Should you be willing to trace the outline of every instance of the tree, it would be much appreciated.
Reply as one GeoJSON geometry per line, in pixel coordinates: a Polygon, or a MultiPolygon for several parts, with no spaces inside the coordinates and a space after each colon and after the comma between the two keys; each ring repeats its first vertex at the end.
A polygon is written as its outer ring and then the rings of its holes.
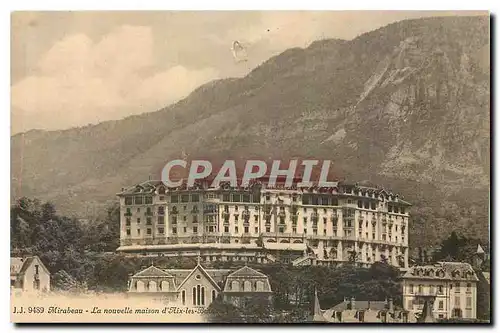
{"type": "Polygon", "coordinates": [[[384,264],[388,264],[388,258],[383,254],[381,254],[380,257],[381,257],[380,262],[384,264]]]}
{"type": "Polygon", "coordinates": [[[436,261],[453,261],[473,263],[473,259],[476,254],[477,246],[480,242],[478,239],[468,238],[453,231],[447,239],[445,239],[441,242],[439,250],[433,253],[433,260],[436,261]]]}
{"type": "Polygon", "coordinates": [[[220,294],[209,306],[205,315],[206,319],[209,323],[244,323],[242,314],[239,309],[232,304],[224,301],[220,294]]]}

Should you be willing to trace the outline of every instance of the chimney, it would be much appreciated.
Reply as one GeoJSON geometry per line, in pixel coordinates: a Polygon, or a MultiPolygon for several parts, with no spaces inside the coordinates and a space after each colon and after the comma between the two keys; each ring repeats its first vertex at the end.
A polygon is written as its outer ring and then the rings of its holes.
{"type": "Polygon", "coordinates": [[[355,307],[355,298],[353,297],[350,298],[351,309],[353,309],[354,311],[355,307]]]}
{"type": "Polygon", "coordinates": [[[394,312],[394,308],[393,299],[391,298],[389,298],[388,302],[389,312],[392,313],[394,312]]]}

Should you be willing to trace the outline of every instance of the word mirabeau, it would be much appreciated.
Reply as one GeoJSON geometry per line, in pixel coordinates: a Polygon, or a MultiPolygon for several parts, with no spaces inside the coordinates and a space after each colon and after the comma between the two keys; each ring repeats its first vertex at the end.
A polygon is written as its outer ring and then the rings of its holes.
{"type": "MultiPolygon", "coordinates": [[[[301,167],[304,173],[299,177],[295,177],[298,165],[298,160],[290,160],[287,168],[281,168],[281,161],[275,159],[272,163],[268,177],[266,177],[268,186],[275,186],[276,182],[279,177],[286,177],[284,187],[291,187],[294,183],[298,187],[310,187],[317,184],[320,187],[332,187],[336,186],[336,182],[327,181],[331,161],[327,160],[323,160],[318,179],[313,179],[313,169],[320,164],[318,160],[302,160],[301,167]]],[[[210,187],[215,188],[219,187],[222,182],[229,182],[232,187],[247,187],[252,180],[262,179],[268,172],[268,166],[266,162],[261,160],[250,160],[246,161],[242,178],[239,185],[235,160],[226,160],[217,172],[215,177],[211,183],[210,187]]],[[[192,187],[195,183],[195,181],[209,178],[213,173],[212,162],[205,160],[192,160],[190,164],[187,180],[187,186],[192,187]]],[[[179,167],[187,169],[189,163],[184,160],[179,159],[168,162],[162,169],[161,178],[162,182],[168,187],[175,188],[183,185],[184,178],[175,181],[171,179],[171,172],[174,167],[179,167]]]]}

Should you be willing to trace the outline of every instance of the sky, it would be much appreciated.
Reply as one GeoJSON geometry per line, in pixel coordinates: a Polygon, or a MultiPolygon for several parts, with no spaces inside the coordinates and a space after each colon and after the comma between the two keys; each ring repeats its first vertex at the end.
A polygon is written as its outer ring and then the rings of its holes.
{"type": "Polygon", "coordinates": [[[185,97],[197,87],[214,79],[243,76],[261,63],[291,47],[306,47],[315,40],[329,38],[352,39],[361,34],[404,19],[434,16],[478,14],[473,12],[375,11],[235,11],[189,12],[146,11],[136,12],[89,12],[13,12],[11,18],[11,134],[37,129],[56,130],[91,124],[158,110],[185,97]],[[236,39],[246,48],[247,62],[236,62],[230,47],[236,39]]]}

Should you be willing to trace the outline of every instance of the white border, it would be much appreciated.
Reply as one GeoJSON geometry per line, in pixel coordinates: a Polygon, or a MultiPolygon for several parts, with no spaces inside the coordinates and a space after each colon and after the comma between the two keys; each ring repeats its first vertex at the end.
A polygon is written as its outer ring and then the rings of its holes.
{"type": "MultiPolygon", "coordinates": [[[[140,1],[122,0],[115,3],[96,0],[58,1],[54,0],[34,1],[18,1],[12,2],[2,1],[1,8],[1,20],[2,28],[1,33],[2,45],[10,47],[10,12],[16,10],[167,10],[200,10],[204,9],[217,10],[228,10],[232,9],[247,10],[270,10],[274,9],[287,10],[385,10],[490,10],[494,13],[498,13],[498,1],[490,1],[478,0],[466,2],[421,0],[414,2],[381,0],[377,1],[361,0],[354,2],[341,2],[335,3],[313,0],[303,1],[291,0],[280,2],[272,2],[268,0],[254,0],[245,2],[237,1],[222,1],[218,0],[204,1],[185,0],[176,2],[156,1],[140,1]]],[[[1,254],[1,275],[6,283],[0,290],[2,297],[0,313],[2,317],[2,328],[9,331],[16,328],[10,323],[9,290],[6,285],[10,258],[10,253],[8,225],[10,221],[8,203],[10,203],[10,165],[6,157],[10,157],[10,52],[4,49],[1,55],[3,64],[1,77],[5,82],[1,101],[6,111],[0,112],[2,131],[0,143],[1,155],[5,161],[1,164],[2,172],[0,198],[3,203],[2,215],[3,229],[0,233],[0,242],[4,248],[1,254]]],[[[131,330],[138,331],[153,329],[175,331],[181,329],[196,330],[209,328],[200,326],[184,327],[143,327],[131,326],[131,330]]],[[[126,327],[111,327],[103,326],[90,328],[97,332],[126,329],[126,327]]],[[[53,330],[54,327],[42,327],[24,328],[31,331],[53,330]]],[[[256,327],[249,328],[241,327],[229,327],[226,329],[239,329],[266,330],[272,328],[256,327]]],[[[372,329],[371,327],[351,327],[349,331],[362,331],[372,329]]],[[[271,329],[297,329],[304,330],[304,326],[293,327],[284,326],[271,329]]],[[[56,325],[57,331],[70,331],[74,329],[62,326],[58,329],[56,325]]],[[[500,207],[500,200],[497,195],[494,203],[495,207],[500,207]]],[[[399,331],[408,329],[404,327],[392,328],[399,331]]],[[[465,330],[469,327],[457,327],[456,330],[465,330]]],[[[209,327],[215,331],[220,327],[209,327]]],[[[495,95],[498,91],[498,86],[495,86],[495,95]]],[[[495,118],[495,126],[498,122],[498,117],[495,118]]],[[[499,141],[495,139],[496,149],[499,141]]],[[[498,258],[494,263],[496,268],[498,262],[498,258]]],[[[337,329],[333,326],[326,329],[337,329]]],[[[496,233],[498,242],[498,227],[496,233]]],[[[91,327],[81,327],[86,330],[91,327]]]]}

